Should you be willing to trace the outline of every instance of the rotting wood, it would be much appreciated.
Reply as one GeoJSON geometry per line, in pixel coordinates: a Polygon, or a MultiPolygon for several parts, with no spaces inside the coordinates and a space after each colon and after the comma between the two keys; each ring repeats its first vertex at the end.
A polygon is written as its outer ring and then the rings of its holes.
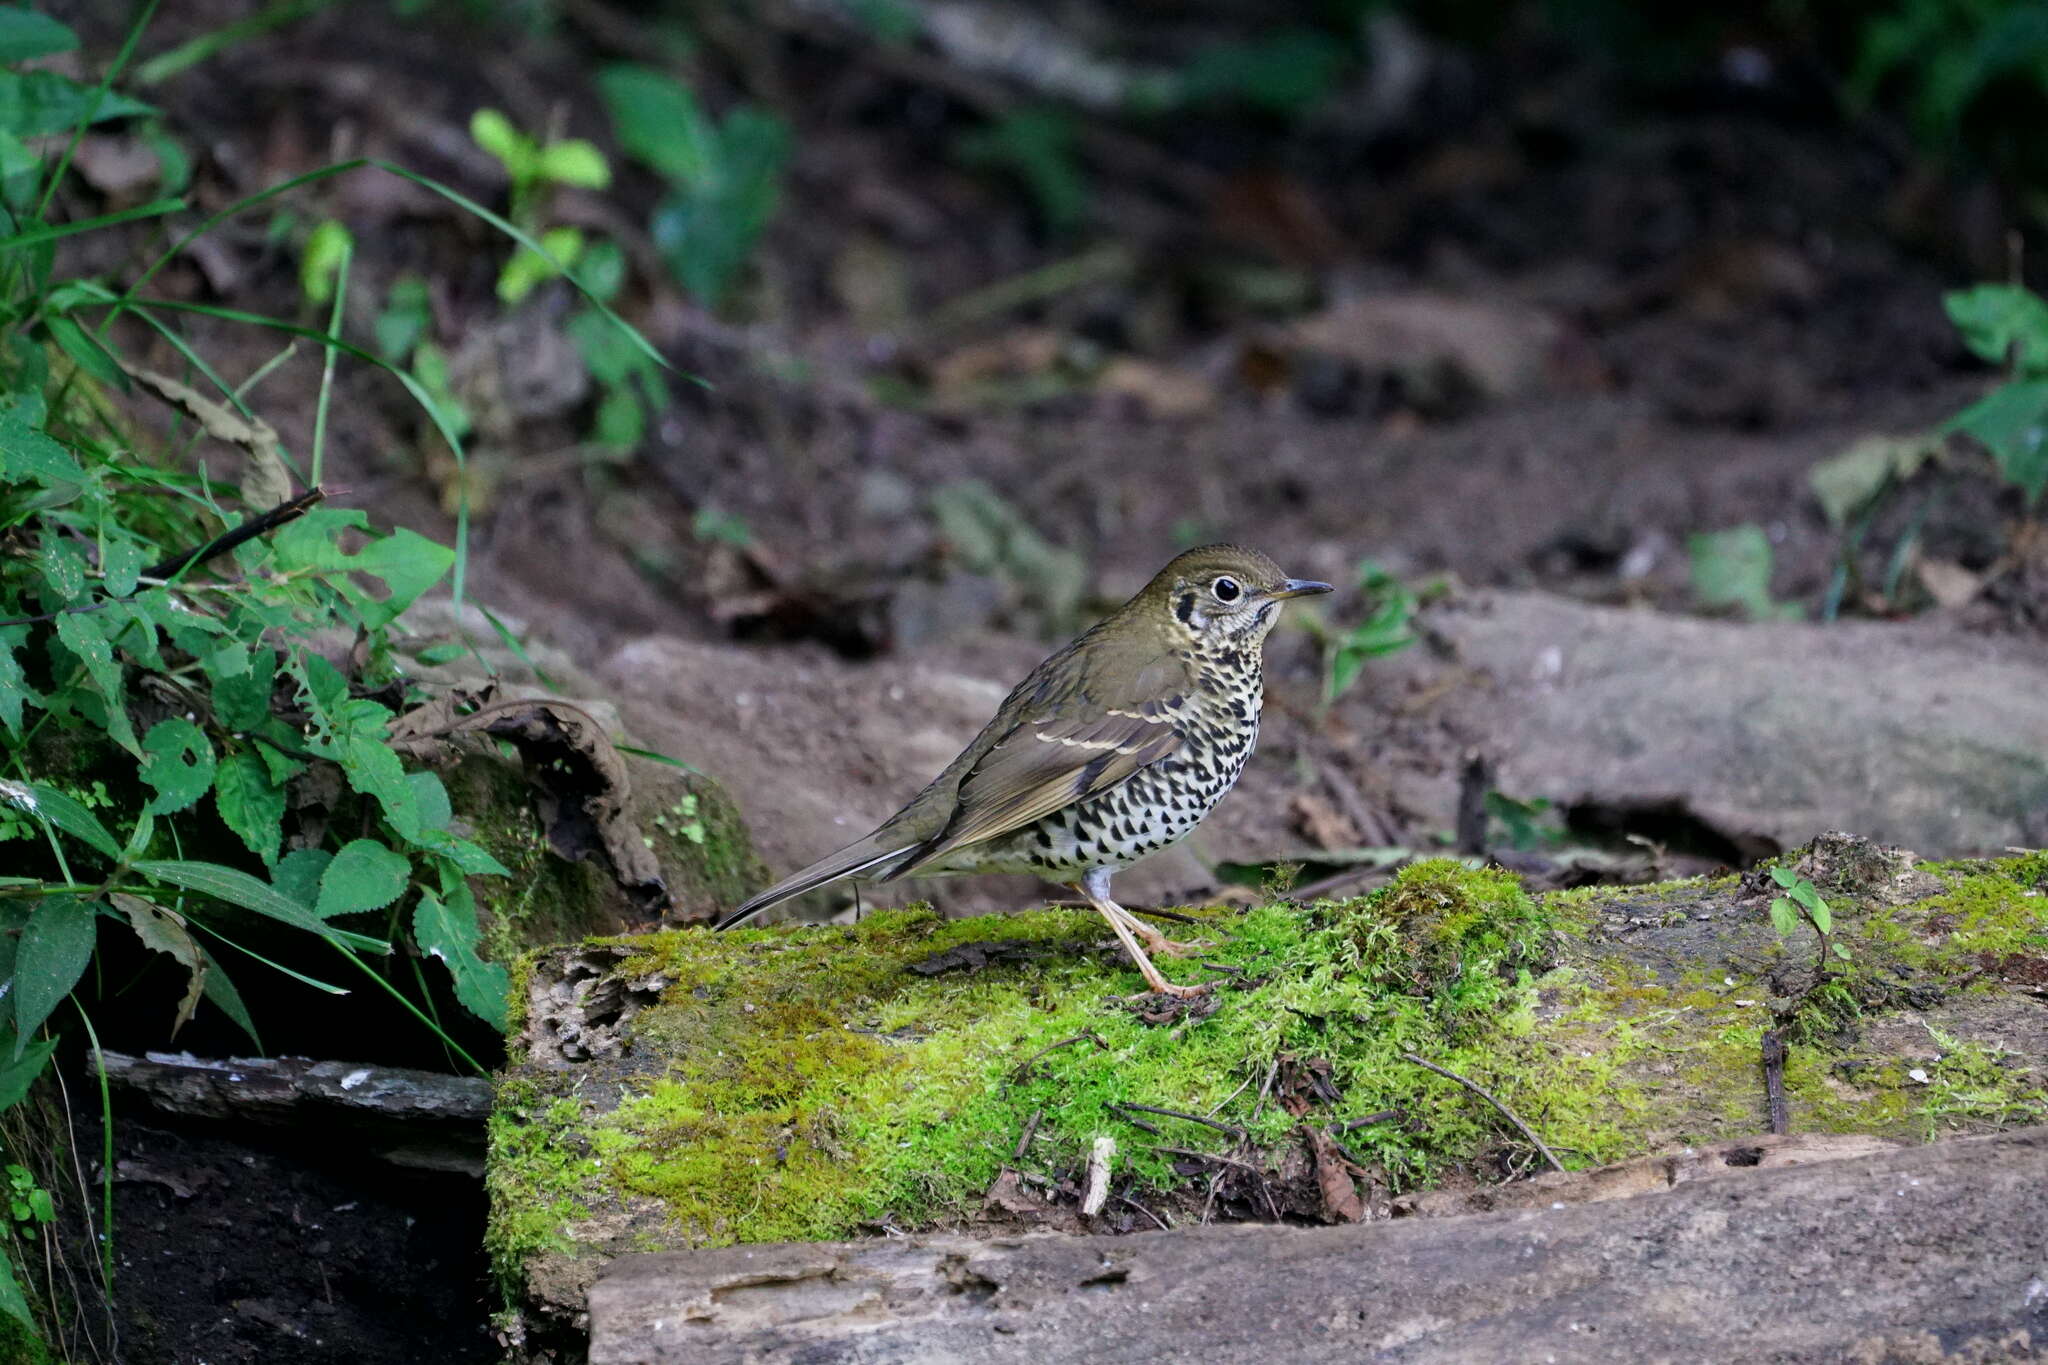
{"type": "Polygon", "coordinates": [[[1311,1229],[1233,1225],[1124,1236],[1039,1236],[986,1241],[940,1234],[855,1243],[761,1245],[619,1258],[590,1292],[591,1365],[711,1364],[765,1359],[954,1359],[1051,1365],[1092,1360],[1229,1359],[1463,1361],[1555,1358],[1633,1364],[1643,1359],[1893,1358],[1937,1340],[1948,1358],[2029,1358],[2048,1337],[2048,1225],[2038,1217],[2038,1192],[2048,1180],[2048,1127],[1782,1169],[1763,1159],[1647,1197],[1443,1219],[1422,1218],[1311,1229]]]}

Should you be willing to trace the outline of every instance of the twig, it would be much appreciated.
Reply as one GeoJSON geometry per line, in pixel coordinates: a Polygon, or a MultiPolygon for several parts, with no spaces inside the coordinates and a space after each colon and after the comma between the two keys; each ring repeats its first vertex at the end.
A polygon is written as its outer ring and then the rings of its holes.
{"type": "Polygon", "coordinates": [[[1101,1038],[1092,1031],[1087,1031],[1056,1042],[1043,1048],[1017,1067],[1012,1074],[1014,1078],[1021,1080],[1027,1077],[1031,1069],[1039,1060],[1053,1052],[1080,1042],[1093,1041],[1099,1050],[1107,1046],[1101,1038]]]}
{"type": "Polygon", "coordinates": [[[1121,1115],[1130,1125],[1153,1136],[1162,1136],[1162,1130],[1157,1126],[1126,1113],[1121,1115]]]}
{"type": "Polygon", "coordinates": [[[1255,1123],[1263,1109],[1263,1105],[1277,1076],[1280,1063],[1276,1055],[1270,1067],[1256,1099],[1251,1121],[1255,1123]]]}
{"type": "Polygon", "coordinates": [[[1160,1144],[1153,1147],[1154,1151],[1162,1152],[1218,1164],[1238,1167],[1256,1176],[1264,1176],[1260,1169],[1242,1160],[1215,1153],[1206,1152],[1160,1144]]]}
{"type": "Polygon", "coordinates": [[[1013,1151],[1013,1162],[1021,1162],[1033,1139],[1043,1116],[1044,1110],[1042,1108],[1033,1110],[1013,1151]]]}
{"type": "Polygon", "coordinates": [[[1460,771],[1460,786],[1456,817],[1456,846],[1459,853],[1470,856],[1483,856],[1485,852],[1488,818],[1485,797],[1494,784],[1495,774],[1493,760],[1481,751],[1473,750],[1467,754],[1460,771]]]}
{"type": "Polygon", "coordinates": [[[1189,1121],[1209,1127],[1235,1137],[1243,1137],[1243,1130],[1233,1125],[1229,1125],[1210,1118],[1153,1106],[1123,1102],[1111,1106],[1126,1111],[1136,1111],[1189,1121]]]}
{"type": "Polygon", "coordinates": [[[1402,1052],[1403,1059],[1420,1066],[1457,1083],[1485,1100],[1518,1129],[1526,1139],[1536,1147],[1555,1170],[1562,1172],[1566,1169],[1546,1143],[1501,1101],[1490,1092],[1464,1076],[1427,1060],[1412,1052],[1402,1052]]]}
{"type": "Polygon", "coordinates": [[[1209,1116],[1212,1117],[1233,1100],[1252,1082],[1249,1076],[1225,1100],[1220,1102],[1209,1111],[1209,1116]]]}
{"type": "Polygon", "coordinates": [[[1100,1213],[1108,1197],[1108,1182],[1117,1147],[1114,1137],[1105,1135],[1094,1138],[1087,1167],[1087,1184],[1080,1212],[1092,1218],[1100,1213]]]}
{"type": "Polygon", "coordinates": [[[1345,1132],[1402,1117],[1403,1111],[1398,1108],[1391,1108],[1347,1121],[1330,1125],[1329,1129],[1331,1133],[1345,1132]]]}
{"type": "Polygon", "coordinates": [[[1150,1219],[1163,1231],[1171,1231],[1171,1224],[1142,1204],[1127,1195],[1118,1195],[1118,1199],[1123,1203],[1140,1212],[1150,1219]]]}
{"type": "Polygon", "coordinates": [[[1789,1106],[1784,1081],[1784,1069],[1787,1058],[1787,1052],[1781,1031],[1773,1028],[1762,1035],[1761,1052],[1770,1129],[1773,1134],[1781,1135],[1790,1134],[1789,1106]]]}

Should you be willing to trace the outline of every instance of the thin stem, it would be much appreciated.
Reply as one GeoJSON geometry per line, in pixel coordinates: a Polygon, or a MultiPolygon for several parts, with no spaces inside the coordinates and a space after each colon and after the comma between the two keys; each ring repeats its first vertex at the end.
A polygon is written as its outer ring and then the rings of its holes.
{"type": "Polygon", "coordinates": [[[1536,1147],[1555,1170],[1562,1172],[1566,1169],[1546,1143],[1501,1101],[1490,1092],[1464,1076],[1427,1060],[1412,1052],[1402,1052],[1402,1058],[1453,1081],[1485,1100],[1520,1131],[1524,1137],[1536,1147]]]}
{"type": "Polygon", "coordinates": [[[84,1007],[74,994],[72,1002],[87,1033],[94,1056],[102,1107],[102,1226],[100,1231],[103,1283],[111,1300],[114,1281],[114,1228],[113,1185],[115,1164],[109,1081],[100,1042],[84,1007]]]}
{"type": "MultiPolygon", "coordinates": [[[[336,347],[328,346],[324,353],[322,375],[315,409],[310,483],[316,487],[322,483],[325,440],[332,387],[338,353],[336,347]]],[[[337,271],[328,331],[331,336],[340,337],[352,255],[352,245],[343,248],[337,271]]]]}

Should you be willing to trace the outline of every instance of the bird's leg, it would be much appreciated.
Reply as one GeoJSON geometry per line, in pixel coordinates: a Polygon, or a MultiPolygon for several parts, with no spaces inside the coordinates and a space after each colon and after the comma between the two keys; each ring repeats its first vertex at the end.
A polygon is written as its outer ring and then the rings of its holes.
{"type": "Polygon", "coordinates": [[[1151,953],[1177,957],[1193,956],[1207,950],[1209,944],[1177,941],[1168,937],[1156,927],[1111,901],[1117,914],[1151,953]]]}
{"type": "Polygon", "coordinates": [[[1212,988],[1209,984],[1184,986],[1170,981],[1161,974],[1134,936],[1132,925],[1148,930],[1108,897],[1109,870],[1096,868],[1075,887],[1107,921],[1153,992],[1182,997],[1202,995],[1212,988]]]}

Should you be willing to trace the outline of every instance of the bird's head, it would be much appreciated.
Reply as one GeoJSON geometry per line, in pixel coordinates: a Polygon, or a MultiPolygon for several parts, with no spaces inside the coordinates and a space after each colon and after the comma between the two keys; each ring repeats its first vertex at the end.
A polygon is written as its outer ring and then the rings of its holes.
{"type": "Polygon", "coordinates": [[[1210,545],[1183,552],[1158,573],[1134,602],[1141,612],[1165,621],[1170,631],[1192,636],[1198,644],[1228,648],[1258,644],[1273,626],[1286,599],[1332,591],[1330,583],[1289,578],[1269,558],[1255,551],[1229,545],[1210,545]]]}

